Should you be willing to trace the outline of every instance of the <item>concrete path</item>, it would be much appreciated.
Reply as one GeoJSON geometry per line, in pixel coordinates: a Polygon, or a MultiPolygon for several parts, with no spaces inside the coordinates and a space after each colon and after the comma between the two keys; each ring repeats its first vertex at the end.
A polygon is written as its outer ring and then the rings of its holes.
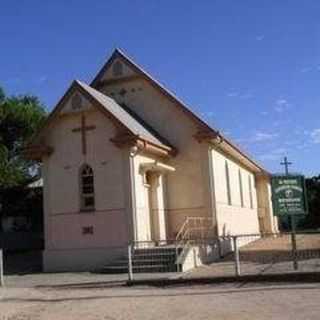
{"type": "MultiPolygon", "coordinates": [[[[74,287],[94,284],[98,284],[101,286],[118,286],[125,283],[128,279],[128,274],[99,274],[87,272],[77,272],[71,273],[64,272],[66,273],[38,273],[19,275],[13,275],[5,276],[5,286],[15,288],[47,287],[64,286],[74,287]]],[[[168,278],[176,276],[178,273],[158,273],[146,274],[140,273],[142,274],[135,274],[134,279],[153,279],[168,278]]]]}

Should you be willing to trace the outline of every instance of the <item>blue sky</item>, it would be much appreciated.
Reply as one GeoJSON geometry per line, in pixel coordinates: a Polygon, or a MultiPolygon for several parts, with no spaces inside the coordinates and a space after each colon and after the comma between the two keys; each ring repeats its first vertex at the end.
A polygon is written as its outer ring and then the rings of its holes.
{"type": "Polygon", "coordinates": [[[115,48],[120,47],[138,63],[190,105],[192,109],[231,138],[272,172],[281,171],[279,161],[286,154],[294,164],[291,169],[308,175],[320,174],[320,34],[320,1],[281,0],[258,1],[254,0],[237,1],[222,0],[192,1],[118,0],[64,1],[13,0],[2,2],[0,14],[0,84],[9,94],[30,93],[39,96],[50,111],[74,78],[89,82],[115,48]]]}

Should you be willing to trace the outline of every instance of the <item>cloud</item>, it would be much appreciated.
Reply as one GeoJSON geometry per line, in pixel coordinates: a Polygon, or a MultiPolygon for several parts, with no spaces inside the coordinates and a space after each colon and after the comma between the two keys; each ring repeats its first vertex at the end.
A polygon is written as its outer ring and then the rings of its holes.
{"type": "Polygon", "coordinates": [[[281,113],[286,110],[290,107],[290,105],[288,101],[285,99],[281,98],[277,100],[276,101],[274,109],[275,111],[281,113]]]}
{"type": "Polygon", "coordinates": [[[239,96],[239,93],[237,92],[231,92],[227,93],[227,96],[230,97],[235,97],[239,96]]]}
{"type": "Polygon", "coordinates": [[[278,138],[278,134],[274,133],[258,132],[251,138],[252,143],[253,142],[260,142],[269,141],[275,139],[277,136],[278,138]]]}
{"type": "Polygon", "coordinates": [[[262,111],[260,114],[263,116],[267,116],[268,114],[268,112],[266,111],[262,111]]]}
{"type": "Polygon", "coordinates": [[[312,130],[310,134],[311,139],[313,143],[318,144],[320,143],[320,128],[319,128],[312,130]]]}
{"type": "Polygon", "coordinates": [[[263,35],[257,35],[256,38],[257,41],[260,41],[264,40],[265,36],[263,35]]]}
{"type": "Polygon", "coordinates": [[[281,159],[287,152],[288,151],[284,148],[277,148],[275,149],[269,151],[269,152],[259,155],[258,158],[263,161],[268,160],[272,161],[281,160],[281,159]]]}
{"type": "Polygon", "coordinates": [[[212,111],[210,111],[206,113],[206,116],[211,118],[212,117],[214,116],[214,112],[212,111]]]}
{"type": "Polygon", "coordinates": [[[239,97],[241,99],[250,99],[254,97],[254,95],[250,92],[249,91],[247,92],[231,91],[226,94],[229,97],[239,97]]]}
{"type": "Polygon", "coordinates": [[[252,94],[248,92],[243,94],[242,94],[238,97],[241,99],[249,99],[253,98],[253,94],[252,94]]]}
{"type": "Polygon", "coordinates": [[[257,143],[271,141],[272,141],[279,136],[278,135],[277,133],[258,132],[247,138],[236,139],[236,142],[240,144],[245,143],[257,143]]]}
{"type": "Polygon", "coordinates": [[[285,99],[279,99],[275,102],[279,105],[282,105],[287,104],[287,100],[285,99]]]}
{"type": "Polygon", "coordinates": [[[4,82],[8,85],[15,85],[21,83],[21,81],[22,81],[20,77],[16,76],[18,77],[7,78],[9,79],[4,80],[4,82]]]}
{"type": "Polygon", "coordinates": [[[301,73],[305,73],[314,72],[314,71],[319,72],[320,70],[320,65],[313,65],[311,66],[303,67],[299,70],[301,73]]]}
{"type": "Polygon", "coordinates": [[[313,68],[311,67],[304,67],[300,69],[301,74],[302,73],[306,73],[312,71],[313,68]]]}
{"type": "Polygon", "coordinates": [[[305,142],[306,143],[302,143],[298,145],[296,145],[296,148],[299,150],[308,149],[306,148],[310,147],[309,143],[305,142]]]}
{"type": "Polygon", "coordinates": [[[48,79],[49,78],[45,75],[44,75],[40,77],[39,77],[38,81],[41,83],[43,83],[47,81],[48,79]]]}

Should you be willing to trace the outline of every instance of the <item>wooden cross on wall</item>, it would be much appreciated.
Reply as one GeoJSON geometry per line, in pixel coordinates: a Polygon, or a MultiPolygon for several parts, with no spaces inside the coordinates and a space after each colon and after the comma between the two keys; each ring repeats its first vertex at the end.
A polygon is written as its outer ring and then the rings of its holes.
{"type": "Polygon", "coordinates": [[[86,121],[85,114],[82,114],[81,117],[81,127],[76,128],[72,129],[72,132],[81,132],[82,150],[82,154],[85,155],[86,153],[86,147],[87,149],[86,142],[86,132],[92,130],[93,130],[97,127],[94,125],[86,125],[86,121]]]}

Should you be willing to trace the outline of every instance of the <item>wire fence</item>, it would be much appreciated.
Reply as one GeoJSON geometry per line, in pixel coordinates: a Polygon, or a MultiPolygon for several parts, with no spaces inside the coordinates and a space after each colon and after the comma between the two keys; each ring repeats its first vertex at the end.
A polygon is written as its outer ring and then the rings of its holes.
{"type": "Polygon", "coordinates": [[[260,275],[260,274],[302,272],[320,272],[320,231],[312,232],[283,233],[265,234],[249,234],[184,240],[170,240],[135,242],[130,244],[128,254],[128,268],[130,281],[136,278],[175,277],[216,277],[237,276],[253,274],[260,275]]]}

